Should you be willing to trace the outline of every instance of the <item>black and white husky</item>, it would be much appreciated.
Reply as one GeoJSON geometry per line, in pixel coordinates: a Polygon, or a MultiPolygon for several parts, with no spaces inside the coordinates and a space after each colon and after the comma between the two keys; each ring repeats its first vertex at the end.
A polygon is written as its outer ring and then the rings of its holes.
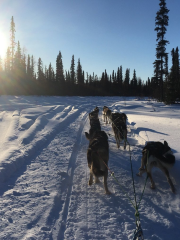
{"type": "Polygon", "coordinates": [[[143,148],[142,153],[141,166],[137,175],[138,176],[143,176],[141,175],[145,172],[147,172],[148,177],[150,178],[151,184],[151,188],[153,189],[155,188],[155,184],[152,177],[151,171],[153,167],[156,167],[162,170],[165,174],[167,178],[167,180],[170,186],[173,193],[176,191],[171,179],[170,178],[169,173],[169,169],[174,165],[175,161],[175,157],[172,152],[171,149],[166,141],[164,141],[164,144],[160,142],[148,142],[146,146],[143,148]]]}

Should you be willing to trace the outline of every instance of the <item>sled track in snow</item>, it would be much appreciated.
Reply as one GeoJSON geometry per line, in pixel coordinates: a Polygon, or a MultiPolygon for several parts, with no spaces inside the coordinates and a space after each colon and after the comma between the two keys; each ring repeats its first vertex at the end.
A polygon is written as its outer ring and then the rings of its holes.
{"type": "Polygon", "coordinates": [[[77,110],[77,111],[70,115],[68,110],[67,112],[63,119],[51,132],[47,133],[45,137],[39,139],[34,143],[33,144],[32,136],[30,136],[30,144],[25,145],[18,150],[18,152],[12,153],[9,157],[10,160],[15,157],[15,160],[11,161],[7,164],[7,161],[3,161],[6,163],[2,163],[2,165],[0,171],[0,183],[1,183],[9,179],[15,171],[17,171],[23,164],[27,164],[27,162],[35,156],[37,155],[36,153],[37,151],[39,155],[39,149],[41,149],[44,147],[48,146],[48,145],[55,136],[62,131],[62,129],[68,125],[69,125],[75,120],[73,119],[80,115],[80,109],[77,110]]]}
{"type": "Polygon", "coordinates": [[[82,120],[78,133],[75,145],[74,145],[71,157],[69,161],[68,169],[67,171],[69,176],[68,185],[67,195],[65,201],[62,213],[61,225],[60,226],[59,232],[57,238],[63,240],[64,238],[64,233],[66,229],[65,224],[67,219],[68,213],[68,211],[70,200],[72,190],[73,182],[74,171],[75,169],[76,160],[78,153],[81,148],[81,144],[82,138],[81,140],[82,134],[82,132],[86,123],[88,118],[87,114],[86,112],[86,117],[85,121],[82,120]]]}

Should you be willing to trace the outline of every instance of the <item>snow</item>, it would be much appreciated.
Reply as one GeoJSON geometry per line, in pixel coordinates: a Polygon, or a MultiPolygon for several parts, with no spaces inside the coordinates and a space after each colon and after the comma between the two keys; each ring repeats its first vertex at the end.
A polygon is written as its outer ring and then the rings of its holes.
{"type": "Polygon", "coordinates": [[[112,194],[104,195],[103,181],[88,187],[89,170],[87,164],[86,152],[88,145],[84,132],[89,130],[89,124],[88,113],[97,106],[101,109],[105,105],[114,111],[120,111],[126,113],[128,118],[128,141],[130,145],[134,178],[138,203],[145,184],[146,174],[141,178],[136,176],[141,163],[141,150],[147,141],[168,141],[176,158],[176,163],[170,171],[170,175],[178,193],[173,194],[164,174],[158,169],[153,169],[153,176],[156,186],[155,190],[150,189],[150,181],[148,180],[144,194],[139,209],[141,224],[145,239],[159,240],[180,239],[180,153],[179,149],[180,131],[180,105],[167,106],[161,103],[143,98],[107,97],[62,97],[0,96],[0,103],[0,214],[0,224],[1,228],[0,239],[37,240],[51,239],[68,240],[96,240],[133,239],[135,227],[135,210],[124,192],[128,194],[134,204],[134,199],[130,161],[129,147],[125,151],[122,146],[117,150],[113,133],[110,124],[105,124],[102,119],[101,112],[99,114],[102,129],[109,134],[109,144],[110,150],[109,169],[114,172],[116,180],[112,177],[110,171],[108,178],[108,187],[112,194]]]}

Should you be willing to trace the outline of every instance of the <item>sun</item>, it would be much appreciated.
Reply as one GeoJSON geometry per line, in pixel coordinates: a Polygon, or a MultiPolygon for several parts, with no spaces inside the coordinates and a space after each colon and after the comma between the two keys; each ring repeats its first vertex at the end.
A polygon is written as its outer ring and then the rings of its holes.
{"type": "Polygon", "coordinates": [[[9,42],[6,36],[5,37],[5,33],[4,35],[0,30],[0,57],[3,58],[5,57],[7,50],[8,46],[8,42],[9,42]]]}

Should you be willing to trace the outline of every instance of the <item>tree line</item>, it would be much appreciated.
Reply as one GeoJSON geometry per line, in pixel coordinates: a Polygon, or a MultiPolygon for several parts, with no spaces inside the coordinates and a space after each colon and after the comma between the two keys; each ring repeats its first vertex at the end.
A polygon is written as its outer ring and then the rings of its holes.
{"type": "Polygon", "coordinates": [[[16,45],[15,38],[15,26],[14,19],[12,16],[10,27],[10,45],[7,49],[6,56],[4,60],[4,67],[1,59],[0,61],[0,94],[21,95],[70,95],[68,96],[77,95],[92,95],[107,96],[122,95],[126,96],[131,95],[147,95],[147,87],[141,79],[136,77],[136,71],[134,70],[132,79],[130,79],[130,69],[126,69],[125,75],[123,78],[123,71],[122,66],[118,66],[117,71],[112,70],[112,74],[108,75],[106,69],[99,78],[96,74],[93,74],[84,73],[80,60],[79,58],[75,69],[75,59],[73,54],[71,59],[70,68],[68,71],[64,71],[61,51],[57,54],[56,61],[56,69],[53,69],[51,62],[48,67],[46,65],[44,68],[42,59],[39,56],[37,63],[35,63],[34,57],[26,54],[21,48],[19,40],[16,45]],[[37,72],[34,71],[37,67],[37,72]]]}
{"type": "Polygon", "coordinates": [[[66,95],[71,96],[85,96],[89,95],[94,96],[146,96],[153,97],[159,100],[168,103],[174,103],[179,98],[180,100],[180,76],[179,53],[178,47],[172,49],[171,53],[172,61],[172,65],[170,69],[168,69],[168,54],[166,51],[166,45],[170,42],[165,39],[169,18],[168,15],[169,10],[167,9],[165,0],[160,0],[159,4],[160,8],[156,15],[155,22],[155,30],[157,33],[156,59],[153,64],[154,66],[154,75],[151,79],[149,78],[144,82],[141,78],[137,77],[135,68],[133,71],[133,76],[130,80],[130,69],[126,68],[124,75],[122,65],[119,66],[115,72],[114,69],[110,75],[105,70],[100,77],[94,74],[84,73],[80,60],[77,61],[77,67],[75,67],[75,59],[73,54],[71,59],[70,68],[68,71],[64,71],[61,51],[57,54],[56,61],[56,69],[53,69],[51,62],[48,67],[43,65],[43,61],[40,57],[36,63],[33,56],[27,55],[23,49],[21,49],[20,42],[15,43],[15,28],[14,17],[11,18],[10,31],[10,45],[7,50],[3,65],[1,58],[0,61],[0,94],[17,95],[51,95],[62,96],[66,95]]]}

